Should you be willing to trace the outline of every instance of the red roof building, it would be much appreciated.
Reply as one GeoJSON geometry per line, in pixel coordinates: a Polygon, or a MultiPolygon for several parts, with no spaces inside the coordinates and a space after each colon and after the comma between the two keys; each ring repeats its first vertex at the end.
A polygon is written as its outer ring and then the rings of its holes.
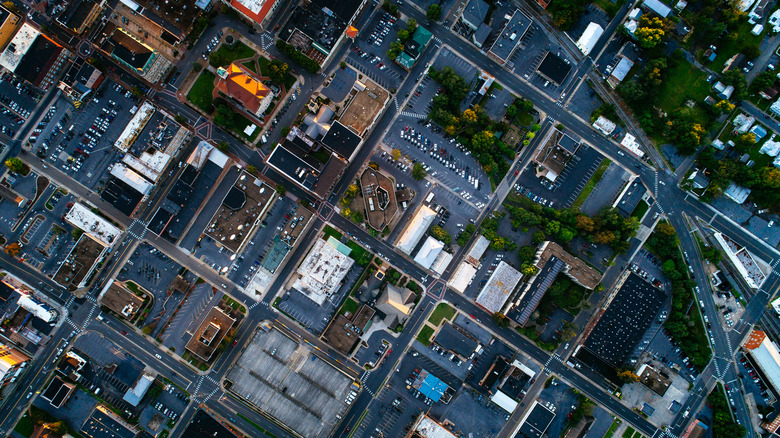
{"type": "Polygon", "coordinates": [[[262,83],[261,79],[254,74],[251,70],[247,69],[240,65],[233,63],[226,69],[222,68],[218,69],[219,79],[216,87],[219,92],[239,103],[241,107],[250,113],[256,116],[261,117],[271,103],[274,96],[272,91],[262,83]]]}
{"type": "Polygon", "coordinates": [[[226,0],[226,3],[243,15],[262,26],[264,20],[271,15],[271,13],[276,7],[278,2],[275,0],[226,0]]]}

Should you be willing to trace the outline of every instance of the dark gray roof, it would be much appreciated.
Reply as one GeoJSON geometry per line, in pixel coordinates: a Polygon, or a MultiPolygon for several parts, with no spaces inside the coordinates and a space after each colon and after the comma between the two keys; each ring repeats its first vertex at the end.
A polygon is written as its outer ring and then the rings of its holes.
{"type": "Polygon", "coordinates": [[[490,50],[490,52],[505,62],[509,58],[531,25],[532,20],[520,10],[517,10],[503,28],[501,33],[497,38],[490,50]]]}
{"type": "Polygon", "coordinates": [[[618,204],[618,209],[621,214],[626,217],[630,216],[643,197],[646,191],[645,186],[638,181],[634,181],[629,188],[627,192],[623,195],[618,204]]]}
{"type": "Polygon", "coordinates": [[[321,141],[321,143],[331,150],[337,153],[345,159],[349,159],[360,144],[362,140],[361,137],[350,130],[339,122],[335,122],[321,141]]]}
{"type": "Polygon", "coordinates": [[[481,23],[475,32],[473,36],[474,41],[480,46],[484,44],[491,32],[491,27],[483,23],[481,23]]]}
{"type": "Polygon", "coordinates": [[[450,323],[446,323],[435,337],[435,342],[447,350],[452,351],[463,357],[468,357],[476,350],[478,343],[475,339],[467,335],[460,330],[456,328],[450,323]]]}
{"type": "Polygon", "coordinates": [[[487,15],[489,9],[489,5],[485,1],[481,0],[470,0],[468,4],[464,10],[462,14],[463,19],[469,23],[475,26],[479,26],[479,24],[483,23],[487,15]]]}
{"type": "Polygon", "coordinates": [[[562,84],[571,69],[571,65],[567,63],[562,59],[551,52],[548,52],[545,56],[543,60],[537,68],[538,72],[547,79],[558,85],[562,84]]]}
{"type": "Polygon", "coordinates": [[[555,417],[555,414],[545,407],[537,403],[523,423],[516,437],[538,438],[543,435],[555,417]]]}

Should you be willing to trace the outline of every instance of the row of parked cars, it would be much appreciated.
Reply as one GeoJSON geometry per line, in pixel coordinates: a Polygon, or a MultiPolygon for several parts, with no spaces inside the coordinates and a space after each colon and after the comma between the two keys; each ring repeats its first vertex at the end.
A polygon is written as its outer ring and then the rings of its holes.
{"type": "Polygon", "coordinates": [[[392,27],[396,22],[396,18],[391,15],[385,12],[375,29],[370,35],[368,39],[368,44],[373,44],[380,47],[384,39],[389,33],[392,27]]]}

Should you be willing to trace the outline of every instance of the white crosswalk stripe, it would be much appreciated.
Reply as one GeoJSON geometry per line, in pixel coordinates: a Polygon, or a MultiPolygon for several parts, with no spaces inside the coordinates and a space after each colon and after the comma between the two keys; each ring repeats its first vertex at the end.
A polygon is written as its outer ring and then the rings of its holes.
{"type": "Polygon", "coordinates": [[[405,116],[419,119],[423,119],[426,118],[426,115],[408,112],[406,111],[402,111],[401,114],[405,116]]]}
{"type": "Polygon", "coordinates": [[[78,332],[82,332],[82,328],[69,318],[66,318],[65,322],[69,324],[72,327],[78,332]]]}

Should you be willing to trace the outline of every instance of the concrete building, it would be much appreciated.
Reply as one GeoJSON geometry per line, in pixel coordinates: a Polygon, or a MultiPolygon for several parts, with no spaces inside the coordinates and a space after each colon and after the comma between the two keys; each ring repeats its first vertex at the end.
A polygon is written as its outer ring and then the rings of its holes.
{"type": "Polygon", "coordinates": [[[521,41],[530,27],[532,20],[518,8],[506,22],[501,32],[494,42],[489,51],[489,55],[501,64],[505,64],[512,56],[519,46],[521,41]]]}
{"type": "Polygon", "coordinates": [[[262,28],[266,20],[271,17],[276,10],[279,2],[276,0],[223,0],[224,3],[231,7],[250,20],[262,28]]]}
{"type": "Polygon", "coordinates": [[[274,94],[261,80],[257,75],[247,68],[235,63],[231,63],[227,68],[218,68],[217,72],[219,79],[216,85],[217,90],[234,102],[239,109],[247,112],[258,119],[262,119],[264,113],[273,101],[274,94]]]}
{"type": "Polygon", "coordinates": [[[387,327],[394,328],[398,325],[406,321],[413,309],[415,300],[417,299],[417,295],[409,289],[396,287],[388,282],[376,302],[375,309],[386,315],[384,321],[387,327]]]}
{"type": "Polygon", "coordinates": [[[11,381],[17,373],[31,358],[26,354],[15,347],[8,345],[0,344],[0,387],[5,385],[11,381]]]}
{"type": "Polygon", "coordinates": [[[775,392],[780,392],[780,353],[775,343],[770,340],[764,331],[753,329],[741,347],[748,353],[750,361],[755,364],[760,376],[767,384],[771,385],[775,392]]]}
{"type": "Polygon", "coordinates": [[[312,248],[301,263],[296,272],[297,277],[291,286],[304,294],[318,304],[322,305],[326,299],[338,290],[341,282],[355,261],[350,257],[351,249],[332,237],[328,237],[327,241],[320,238],[317,239],[312,248]]]}
{"type": "Polygon", "coordinates": [[[576,45],[582,52],[586,56],[588,56],[604,32],[604,30],[601,26],[596,23],[591,22],[587,27],[581,37],[577,40],[576,45]]]}
{"type": "Polygon", "coordinates": [[[414,261],[426,269],[430,269],[443,249],[445,244],[431,236],[428,237],[419,250],[414,258],[414,261]]]}
{"type": "Polygon", "coordinates": [[[411,254],[436,217],[436,212],[427,206],[421,206],[417,211],[409,222],[404,230],[395,242],[395,246],[401,251],[409,255],[411,254]]]}
{"type": "Polygon", "coordinates": [[[71,53],[53,40],[43,34],[29,23],[24,23],[0,54],[0,66],[4,69],[43,91],[47,91],[51,85],[58,83],[59,76],[71,57],[71,53]]]}
{"type": "Polygon", "coordinates": [[[502,260],[492,274],[476,299],[476,303],[492,314],[497,312],[501,312],[506,302],[509,298],[522,278],[522,274],[502,260]]]}
{"type": "Polygon", "coordinates": [[[470,0],[461,13],[461,19],[463,23],[474,31],[476,31],[485,20],[490,7],[484,0],[470,0]]]}

